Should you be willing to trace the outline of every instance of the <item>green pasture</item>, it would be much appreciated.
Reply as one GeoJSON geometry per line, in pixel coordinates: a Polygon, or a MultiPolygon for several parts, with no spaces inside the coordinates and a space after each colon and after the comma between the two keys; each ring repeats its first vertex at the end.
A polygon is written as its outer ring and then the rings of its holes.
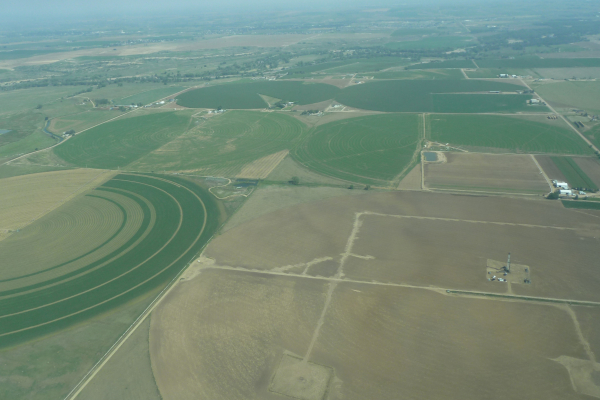
{"type": "Polygon", "coordinates": [[[600,210],[600,203],[595,201],[583,200],[561,200],[562,203],[565,208],[580,209],[600,210]]]}
{"type": "Polygon", "coordinates": [[[286,79],[296,79],[300,78],[309,77],[314,73],[342,66],[356,62],[352,60],[342,60],[344,61],[339,61],[322,63],[311,65],[298,66],[290,68],[284,71],[287,75],[282,78],[286,79]]]}
{"type": "Polygon", "coordinates": [[[593,143],[594,143],[597,148],[600,148],[600,125],[596,125],[595,127],[586,132],[585,131],[585,136],[593,143]]]}
{"type": "Polygon", "coordinates": [[[136,104],[141,103],[145,105],[169,96],[185,89],[184,87],[178,86],[168,86],[165,87],[148,90],[135,94],[114,100],[115,104],[122,105],[136,104]]]}
{"type": "Polygon", "coordinates": [[[404,41],[390,42],[385,45],[385,47],[395,50],[421,50],[444,49],[454,49],[477,44],[476,40],[470,37],[458,36],[434,36],[430,37],[427,37],[420,40],[412,41],[404,41]]]}
{"type": "Polygon", "coordinates": [[[82,167],[116,169],[127,165],[165,144],[183,133],[188,129],[190,120],[189,113],[175,112],[157,112],[152,114],[115,120],[88,130],[65,141],[60,145],[53,149],[55,154],[67,162],[82,167]]]}
{"type": "MultiPolygon", "coordinates": [[[[348,106],[363,109],[390,112],[458,112],[464,113],[481,112],[482,108],[479,104],[480,96],[467,96],[461,99],[460,107],[452,105],[441,100],[436,102],[433,97],[440,93],[488,92],[493,91],[513,92],[524,89],[522,86],[501,82],[474,80],[449,80],[406,80],[374,81],[345,88],[338,93],[335,99],[339,102],[348,106]],[[444,107],[451,107],[448,111],[444,107]]],[[[485,112],[501,111],[505,106],[500,94],[486,102],[485,112]]],[[[523,106],[530,96],[520,95],[523,106]]]]}
{"type": "Polygon", "coordinates": [[[366,75],[372,75],[374,79],[385,79],[389,80],[394,79],[421,80],[435,80],[458,79],[464,79],[464,76],[460,70],[456,69],[442,69],[438,70],[420,70],[384,71],[366,75]]]}
{"type": "MultiPolygon", "coordinates": [[[[108,311],[158,287],[164,286],[186,266],[208,241],[218,227],[219,221],[219,211],[214,199],[209,193],[187,180],[174,177],[160,177],[120,174],[88,195],[104,200],[113,207],[119,203],[105,196],[107,192],[117,193],[136,202],[144,215],[140,228],[120,246],[113,251],[96,259],[83,267],[64,273],[55,273],[36,283],[27,283],[32,276],[60,270],[58,265],[47,265],[36,272],[2,281],[5,286],[15,281],[14,289],[1,290],[0,312],[3,322],[0,326],[0,346],[6,346],[49,333],[108,311]],[[153,206],[153,213],[146,201],[153,206]],[[131,250],[127,250],[132,245],[136,246],[131,250]],[[154,224],[149,223],[154,217],[154,224]]],[[[51,224],[54,212],[43,217],[51,224]]]]}
{"type": "Polygon", "coordinates": [[[20,50],[0,51],[0,61],[5,61],[19,59],[48,54],[60,51],[62,51],[58,49],[54,49],[50,50],[42,49],[31,50],[25,49],[18,49],[20,50]]]}
{"type": "Polygon", "coordinates": [[[39,112],[33,111],[10,114],[4,116],[0,116],[0,129],[10,130],[10,132],[0,135],[0,163],[9,160],[19,155],[31,152],[48,147],[56,143],[56,140],[41,130],[44,124],[44,116],[39,112]]]}
{"type": "Polygon", "coordinates": [[[283,113],[274,113],[234,110],[211,118],[201,126],[190,131],[132,164],[128,168],[143,171],[194,171],[204,175],[217,175],[233,177],[239,173],[244,165],[263,157],[286,149],[291,150],[303,139],[307,131],[306,126],[296,119],[283,113]]]}
{"type": "Polygon", "coordinates": [[[433,106],[434,112],[445,113],[465,113],[467,109],[469,113],[482,113],[493,112],[497,113],[538,112],[549,112],[548,108],[541,105],[528,105],[526,101],[534,97],[530,95],[508,94],[491,94],[432,94],[433,106]]]}
{"type": "Polygon", "coordinates": [[[584,190],[598,190],[598,187],[579,166],[575,162],[571,157],[562,157],[554,156],[550,158],[553,162],[563,174],[571,187],[580,188],[584,188],[584,190]]]}
{"type": "Polygon", "coordinates": [[[515,117],[494,115],[465,115],[435,114],[429,116],[429,140],[455,146],[465,146],[481,148],[500,149],[511,152],[531,153],[590,154],[590,150],[584,141],[568,128],[515,117]]]}
{"type": "Polygon", "coordinates": [[[446,61],[438,61],[426,63],[422,63],[410,65],[405,69],[449,69],[472,68],[476,68],[475,64],[470,60],[448,60],[446,61]]]}
{"type": "Polygon", "coordinates": [[[65,167],[50,166],[28,165],[15,165],[10,164],[6,165],[0,165],[0,179],[36,173],[70,169],[71,168],[65,167]]]}
{"type": "Polygon", "coordinates": [[[321,125],[313,129],[308,137],[291,153],[294,159],[306,167],[327,176],[360,183],[387,186],[399,180],[399,175],[404,169],[407,173],[420,140],[420,116],[413,114],[385,114],[340,120],[321,125]]]}
{"type": "Polygon", "coordinates": [[[333,98],[339,90],[336,86],[319,83],[305,83],[298,81],[280,81],[266,82],[259,82],[219,85],[192,90],[179,95],[177,103],[185,107],[194,108],[210,108],[215,109],[219,107],[226,109],[256,109],[265,108],[267,105],[259,95],[264,95],[287,101],[292,101],[299,105],[309,104],[319,102],[333,98]]]}
{"type": "MultiPolygon", "coordinates": [[[[65,98],[70,96],[77,92],[86,88],[82,86],[58,86],[56,87],[45,87],[7,91],[0,91],[0,114],[16,112],[21,112],[28,109],[33,109],[39,105],[46,107],[50,103],[60,102],[61,98],[65,98]]],[[[40,111],[44,111],[43,107],[40,111]]]]}
{"type": "Polygon", "coordinates": [[[558,107],[570,107],[585,110],[590,113],[595,114],[600,114],[600,81],[563,81],[537,85],[534,88],[545,100],[558,107]]]}
{"type": "Polygon", "coordinates": [[[56,134],[62,134],[62,133],[72,129],[78,132],[96,125],[123,114],[119,111],[114,111],[94,109],[90,109],[86,111],[57,118],[51,122],[53,123],[48,130],[56,134]]]}

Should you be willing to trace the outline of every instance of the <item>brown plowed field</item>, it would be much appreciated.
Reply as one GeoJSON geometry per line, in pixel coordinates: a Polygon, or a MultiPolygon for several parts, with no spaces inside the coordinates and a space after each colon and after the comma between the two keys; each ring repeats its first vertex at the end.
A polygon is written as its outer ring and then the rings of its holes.
{"type": "Polygon", "coordinates": [[[428,188],[467,190],[518,193],[546,193],[550,190],[548,184],[530,155],[500,155],[469,153],[455,153],[449,152],[445,154],[447,162],[443,163],[425,163],[425,183],[428,188]]]}
{"type": "Polygon", "coordinates": [[[565,182],[566,178],[549,156],[535,156],[538,162],[547,175],[551,181],[556,180],[565,182]]]}
{"type": "Polygon", "coordinates": [[[578,157],[574,157],[573,159],[576,163],[588,176],[599,188],[600,186],[600,161],[596,158],[586,157],[588,158],[578,157]]]}
{"type": "Polygon", "coordinates": [[[151,315],[150,351],[154,374],[163,399],[282,399],[274,390],[302,399],[585,399],[573,389],[568,369],[553,359],[566,359],[590,363],[599,344],[593,337],[600,305],[600,279],[596,265],[600,240],[600,220],[562,207],[559,202],[405,191],[333,198],[286,208],[248,221],[215,238],[204,252],[202,263],[194,263],[194,273],[187,274],[151,315]],[[508,284],[486,280],[486,259],[503,260],[510,250],[513,262],[530,266],[532,284],[508,284]],[[584,308],[563,303],[547,303],[446,293],[447,289],[594,301],[599,305],[584,308]],[[320,392],[323,381],[328,391],[320,392]]]}

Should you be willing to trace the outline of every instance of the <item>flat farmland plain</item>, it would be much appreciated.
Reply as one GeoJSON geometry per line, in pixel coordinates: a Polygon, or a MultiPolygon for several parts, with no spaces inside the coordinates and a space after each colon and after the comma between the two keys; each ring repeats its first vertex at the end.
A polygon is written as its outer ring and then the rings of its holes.
{"type": "Polygon", "coordinates": [[[306,125],[287,114],[235,110],[216,117],[212,117],[203,124],[132,163],[129,168],[141,171],[179,171],[235,177],[246,168],[255,168],[257,160],[272,156],[278,161],[276,154],[291,149],[303,139],[307,132],[306,125]]]}
{"type": "Polygon", "coordinates": [[[400,178],[399,175],[417,161],[415,155],[422,136],[421,118],[413,114],[387,114],[347,119],[320,125],[313,129],[307,139],[294,150],[293,157],[301,164],[325,175],[350,181],[385,186],[400,178]]]}
{"type": "Polygon", "coordinates": [[[0,269],[6,273],[0,283],[0,336],[2,346],[37,337],[100,314],[165,284],[183,268],[212,235],[219,222],[219,213],[215,202],[208,192],[189,181],[172,177],[168,179],[145,175],[120,174],[84,196],[77,198],[48,214],[37,223],[5,240],[0,269]],[[23,256],[24,249],[30,249],[28,256],[23,256]],[[48,234],[52,237],[43,241],[48,234]]]}
{"type": "Polygon", "coordinates": [[[507,116],[489,115],[429,115],[430,127],[429,139],[443,144],[448,143],[452,145],[504,150],[514,152],[540,153],[542,152],[564,154],[591,154],[590,150],[582,139],[568,128],[535,121],[507,116]]]}
{"type": "MultiPolygon", "coordinates": [[[[335,198],[279,210],[238,226],[215,238],[179,283],[151,315],[150,342],[151,364],[162,399],[228,398],[275,399],[282,395],[306,399],[393,399],[402,398],[497,399],[584,399],[576,371],[565,366],[566,360],[593,369],[597,342],[590,339],[599,298],[596,288],[599,283],[593,264],[600,235],[600,223],[552,202],[414,192],[400,192],[335,198]],[[515,262],[531,266],[531,285],[487,281],[486,259],[502,260],[510,250],[515,262]],[[446,290],[472,291],[508,297],[452,294],[446,290]],[[549,297],[557,303],[538,302],[525,296],[549,297]],[[575,305],[582,300],[597,302],[590,307],[575,305]],[[570,265],[568,275],[563,270],[566,263],[570,265]]],[[[588,387],[598,387],[588,378],[588,387]]]]}
{"type": "Polygon", "coordinates": [[[542,175],[531,155],[503,155],[472,153],[457,153],[445,152],[446,163],[425,163],[425,185],[430,188],[517,193],[530,193],[541,194],[548,193],[550,189],[549,184],[542,175]]]}
{"type": "Polygon", "coordinates": [[[189,128],[190,118],[189,114],[177,112],[158,112],[152,114],[120,119],[103,124],[88,130],[69,139],[52,150],[55,154],[67,162],[82,167],[113,169],[122,168],[182,134],[189,128]]]}

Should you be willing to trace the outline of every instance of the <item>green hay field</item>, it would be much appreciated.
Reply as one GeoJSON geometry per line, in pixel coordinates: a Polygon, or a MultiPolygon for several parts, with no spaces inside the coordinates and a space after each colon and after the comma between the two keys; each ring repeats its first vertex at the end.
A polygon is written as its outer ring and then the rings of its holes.
{"type": "MultiPolygon", "coordinates": [[[[111,238],[101,243],[89,243],[93,248],[86,257],[90,258],[90,262],[71,270],[67,268],[69,264],[78,261],[82,256],[55,264],[52,259],[48,259],[34,271],[0,281],[0,319],[0,344],[5,346],[40,336],[105,312],[167,283],[189,263],[214,233],[219,223],[219,213],[217,205],[209,193],[189,181],[179,178],[121,174],[90,193],[97,202],[113,209],[120,208],[123,214],[122,223],[127,224],[128,214],[125,207],[114,200],[116,195],[135,203],[143,216],[138,228],[126,239],[113,246],[109,252],[102,252],[103,247],[110,245],[111,238]]],[[[44,217],[46,225],[60,223],[65,217],[53,212],[44,217]]],[[[73,229],[83,223],[93,228],[94,222],[79,218],[73,218],[73,229]]],[[[69,242],[64,240],[65,253],[69,253],[69,242]]],[[[0,263],[10,265],[11,260],[3,258],[0,263]]],[[[88,237],[94,241],[94,233],[88,237]]]]}
{"type": "Polygon", "coordinates": [[[598,187],[579,166],[575,162],[571,157],[563,157],[553,156],[551,158],[553,162],[563,174],[571,187],[582,188],[585,190],[598,190],[598,187]]]}
{"type": "Polygon", "coordinates": [[[400,178],[399,174],[411,164],[416,149],[420,142],[420,116],[412,114],[388,114],[355,118],[332,122],[316,127],[309,136],[293,153],[293,158],[306,167],[328,176],[354,182],[387,186],[400,178]]]}
{"type": "Polygon", "coordinates": [[[244,165],[263,157],[286,149],[290,150],[300,142],[306,134],[307,130],[306,126],[296,119],[286,114],[236,110],[227,112],[223,115],[212,117],[199,128],[190,131],[132,164],[129,168],[141,171],[195,171],[207,175],[234,176],[239,173],[244,165]]]}
{"type": "Polygon", "coordinates": [[[520,97],[511,100],[511,107],[507,110],[506,102],[502,95],[491,96],[482,103],[481,96],[462,95],[458,104],[442,100],[434,101],[434,97],[442,93],[488,92],[493,91],[513,92],[524,89],[522,86],[501,82],[496,82],[472,80],[398,80],[394,81],[376,81],[348,87],[338,93],[336,100],[345,105],[361,109],[390,112],[461,112],[459,113],[510,111],[516,108],[517,103],[522,104],[524,109],[529,95],[517,95],[520,97]]]}
{"type": "Polygon", "coordinates": [[[565,208],[580,209],[600,210],[600,202],[591,201],[585,200],[579,200],[575,201],[571,200],[561,200],[562,203],[565,208]]]}
{"type": "Polygon", "coordinates": [[[535,153],[590,154],[590,150],[582,139],[573,132],[565,127],[555,126],[539,122],[506,116],[486,115],[430,115],[430,134],[427,139],[441,143],[449,143],[455,146],[467,146],[483,148],[498,149],[513,152],[535,153]]]}
{"type": "Polygon", "coordinates": [[[152,114],[116,120],[100,125],[70,139],[53,149],[55,154],[67,162],[77,166],[94,168],[115,169],[125,166],[163,145],[186,131],[190,121],[189,114],[177,112],[160,112],[152,114]]]}
{"type": "Polygon", "coordinates": [[[358,73],[375,72],[390,68],[398,67],[406,65],[410,63],[409,59],[398,57],[375,57],[368,59],[362,59],[350,60],[350,63],[342,66],[330,68],[320,71],[328,74],[353,73],[358,73]]]}
{"type": "Polygon", "coordinates": [[[488,112],[509,113],[526,112],[530,113],[535,112],[548,112],[548,108],[544,106],[531,106],[525,102],[533,96],[514,94],[432,94],[434,112],[447,113],[465,113],[467,109],[469,113],[484,113],[488,112]]]}
{"type": "Polygon", "coordinates": [[[179,95],[177,103],[182,106],[192,108],[208,108],[215,109],[219,107],[227,109],[258,109],[265,108],[268,106],[260,96],[261,94],[286,101],[292,101],[299,105],[309,104],[319,102],[333,98],[339,89],[334,86],[320,83],[312,84],[307,84],[297,81],[276,81],[270,82],[236,83],[214,86],[192,90],[179,95]]]}

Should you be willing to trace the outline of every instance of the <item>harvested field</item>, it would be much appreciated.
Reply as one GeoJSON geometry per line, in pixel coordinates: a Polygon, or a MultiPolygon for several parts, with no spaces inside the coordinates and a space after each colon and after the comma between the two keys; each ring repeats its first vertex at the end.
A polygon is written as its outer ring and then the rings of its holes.
{"type": "Polygon", "coordinates": [[[536,155],[535,157],[539,164],[542,168],[551,181],[553,180],[562,181],[566,181],[566,177],[563,173],[553,161],[551,156],[540,155],[536,155]]]}
{"type": "MultiPolygon", "coordinates": [[[[555,202],[452,195],[409,191],[337,198],[293,206],[250,220],[215,238],[184,278],[155,310],[151,321],[150,352],[157,385],[164,400],[194,398],[226,399],[235,398],[277,399],[280,394],[303,399],[347,399],[397,399],[400,392],[407,398],[446,398],[469,399],[542,398],[583,399],[584,388],[573,385],[564,361],[588,366],[595,357],[586,340],[596,325],[590,316],[578,316],[566,302],[593,301],[593,309],[600,308],[599,281],[594,265],[600,238],[600,223],[555,202]],[[531,266],[531,284],[511,285],[485,280],[487,259],[502,260],[510,249],[515,263],[531,266]],[[508,296],[496,297],[447,293],[450,289],[508,296]],[[531,296],[551,299],[557,303],[532,302],[531,296]]],[[[586,388],[595,383],[584,376],[586,388]]]]}
{"type": "Polygon", "coordinates": [[[550,186],[535,163],[534,159],[528,155],[500,155],[469,153],[459,153],[445,152],[447,162],[443,163],[425,163],[425,185],[430,188],[439,189],[447,189],[516,193],[544,194],[550,192],[550,186]]]}
{"type": "Polygon", "coordinates": [[[596,186],[600,187],[600,162],[597,158],[587,157],[586,158],[580,157],[574,157],[573,160],[583,171],[587,176],[596,186]]]}
{"type": "Polygon", "coordinates": [[[37,224],[6,240],[1,245],[16,249],[15,257],[19,255],[19,249],[40,247],[40,254],[30,251],[32,257],[41,257],[37,263],[26,263],[20,269],[13,258],[0,260],[0,270],[10,273],[1,280],[0,295],[0,334],[3,346],[40,336],[97,315],[164,285],[180,271],[209,239],[219,224],[219,214],[215,201],[209,193],[189,181],[174,177],[166,179],[144,175],[120,174],[87,194],[93,199],[76,199],[47,215],[37,224]],[[42,237],[47,233],[56,235],[46,247],[42,237]],[[81,248],[74,250],[71,246],[80,244],[81,248]]]}
{"type": "Polygon", "coordinates": [[[288,154],[289,150],[284,150],[279,152],[263,157],[243,167],[240,173],[235,178],[256,179],[265,179],[279,164],[288,154]]]}
{"type": "Polygon", "coordinates": [[[37,219],[48,213],[79,194],[94,187],[111,178],[114,174],[106,171],[89,169],[78,169],[74,170],[47,172],[1,179],[0,198],[0,230],[14,230],[22,228],[37,219]]]}
{"type": "Polygon", "coordinates": [[[574,160],[572,157],[551,157],[551,159],[554,163],[563,174],[571,187],[580,188],[584,188],[587,190],[598,190],[598,186],[594,183],[574,160]]]}
{"type": "Polygon", "coordinates": [[[397,189],[402,190],[420,190],[421,188],[422,168],[420,162],[402,179],[397,189]]]}

